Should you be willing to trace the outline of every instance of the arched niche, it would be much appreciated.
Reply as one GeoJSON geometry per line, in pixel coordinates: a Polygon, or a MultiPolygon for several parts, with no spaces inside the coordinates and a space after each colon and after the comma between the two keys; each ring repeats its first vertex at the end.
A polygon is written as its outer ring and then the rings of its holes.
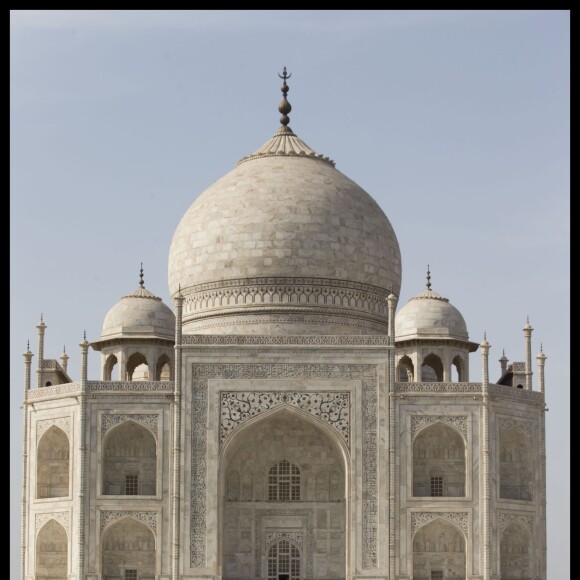
{"type": "Polygon", "coordinates": [[[398,371],[397,375],[399,382],[414,382],[414,366],[412,361],[410,357],[405,354],[399,361],[398,367],[398,371]]]}
{"type": "Polygon", "coordinates": [[[102,482],[102,495],[156,495],[157,446],[155,438],[147,428],[132,421],[126,421],[110,429],[103,441],[102,482]]]}
{"type": "Polygon", "coordinates": [[[103,380],[108,381],[113,380],[113,372],[118,363],[117,355],[111,354],[107,358],[104,365],[103,380]]]}
{"type": "Polygon", "coordinates": [[[101,545],[102,576],[104,580],[114,580],[134,577],[138,580],[156,580],[156,547],[155,538],[150,528],[144,524],[131,517],[125,517],[107,527],[103,534],[101,545]]]}
{"type": "Polygon", "coordinates": [[[532,551],[531,536],[528,530],[518,521],[512,521],[505,529],[501,537],[500,544],[500,560],[501,580],[530,580],[533,578],[532,561],[532,551]]]}
{"type": "Polygon", "coordinates": [[[500,499],[532,500],[532,485],[533,481],[532,474],[531,446],[528,438],[518,427],[512,427],[502,434],[500,441],[500,499]]]}
{"type": "Polygon", "coordinates": [[[69,439],[63,430],[53,425],[43,434],[38,444],[36,465],[37,477],[37,499],[57,497],[65,497],[69,495],[70,475],[69,460],[70,448],[69,439]]]}
{"type": "Polygon", "coordinates": [[[267,559],[267,580],[278,580],[282,577],[286,576],[288,580],[300,580],[303,576],[303,567],[301,549],[293,542],[287,539],[281,539],[268,546],[267,559]]]}
{"type": "Polygon", "coordinates": [[[432,353],[431,353],[424,358],[421,367],[421,382],[443,382],[443,365],[440,357],[432,353]]]}
{"type": "Polygon", "coordinates": [[[172,380],[172,373],[170,357],[163,353],[159,358],[156,365],[155,376],[155,381],[167,381],[172,380]]]}
{"type": "Polygon", "coordinates": [[[466,375],[466,365],[464,359],[461,355],[456,355],[452,361],[452,374],[452,380],[456,379],[456,382],[464,382],[467,380],[466,375]]]}
{"type": "Polygon", "coordinates": [[[422,429],[416,436],[413,442],[413,497],[464,497],[466,477],[465,442],[462,436],[456,429],[439,421],[422,429]]]}
{"type": "Polygon", "coordinates": [[[466,546],[464,534],[457,526],[442,518],[438,518],[426,524],[417,530],[413,538],[413,580],[430,580],[434,578],[461,580],[466,579],[466,546]]]}
{"type": "Polygon", "coordinates": [[[129,356],[127,362],[126,371],[127,379],[128,381],[141,380],[148,380],[150,375],[148,363],[146,357],[142,353],[136,352],[129,356]]]}
{"type": "Polygon", "coordinates": [[[35,580],[66,580],[68,577],[68,539],[64,527],[53,519],[49,519],[40,530],[36,539],[36,569],[35,580]]]}
{"type": "Polygon", "coordinates": [[[345,449],[338,433],[332,433],[332,428],[302,411],[291,408],[281,408],[249,421],[231,434],[225,442],[220,461],[221,496],[223,580],[268,576],[268,538],[289,529],[300,538],[302,574],[322,579],[346,577],[346,509],[347,475],[345,449]],[[280,497],[279,493],[270,495],[270,484],[278,486],[280,474],[290,476],[290,491],[288,496],[280,497]],[[313,568],[307,574],[308,561],[313,568]]]}

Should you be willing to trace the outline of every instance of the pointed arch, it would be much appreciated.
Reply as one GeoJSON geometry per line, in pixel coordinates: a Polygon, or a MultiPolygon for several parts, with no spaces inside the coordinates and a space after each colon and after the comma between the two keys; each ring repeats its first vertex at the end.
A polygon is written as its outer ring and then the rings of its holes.
{"type": "Polygon", "coordinates": [[[49,519],[39,531],[36,538],[36,572],[35,577],[40,580],[65,580],[68,576],[68,537],[65,529],[60,523],[53,519],[49,519]]]}
{"type": "Polygon", "coordinates": [[[503,433],[500,438],[500,484],[500,498],[507,499],[525,500],[530,501],[533,497],[533,465],[530,440],[522,430],[515,425],[503,433]]]}
{"type": "Polygon", "coordinates": [[[408,355],[405,355],[399,359],[397,377],[400,382],[414,382],[414,367],[413,363],[411,359],[408,355]]]}
{"type": "Polygon", "coordinates": [[[457,375],[457,382],[467,382],[466,371],[466,366],[464,358],[458,354],[453,358],[452,363],[452,367],[454,367],[457,375]]]}
{"type": "Polygon", "coordinates": [[[530,533],[526,527],[516,520],[514,520],[506,527],[501,536],[500,543],[500,567],[502,580],[519,580],[533,577],[532,538],[530,533]]]}
{"type": "Polygon", "coordinates": [[[301,497],[301,470],[295,463],[291,463],[286,459],[282,459],[271,466],[268,471],[268,501],[300,501],[301,497]]]}
{"type": "Polygon", "coordinates": [[[413,536],[413,577],[418,579],[441,578],[456,578],[461,579],[466,578],[466,539],[462,530],[451,522],[443,518],[439,517],[420,527],[413,536]]]}
{"type": "Polygon", "coordinates": [[[433,353],[429,353],[423,360],[421,367],[421,382],[443,382],[443,365],[440,357],[433,353]]]}
{"type": "Polygon", "coordinates": [[[465,497],[466,469],[466,443],[459,431],[447,424],[438,421],[419,431],[414,438],[412,452],[413,456],[412,465],[413,497],[465,497]]]}
{"type": "Polygon", "coordinates": [[[64,431],[54,424],[40,438],[37,448],[36,474],[37,486],[36,498],[41,499],[55,497],[65,497],[70,495],[70,445],[68,437],[64,431]]]}
{"type": "Polygon", "coordinates": [[[156,495],[157,469],[157,442],[151,431],[144,426],[129,420],[112,427],[106,434],[103,442],[102,481],[102,495],[156,495]]]}
{"type": "Polygon", "coordinates": [[[267,580],[278,580],[283,575],[287,575],[287,580],[300,580],[302,577],[302,555],[299,546],[287,538],[283,538],[270,544],[267,549],[267,580]]]}
{"type": "Polygon", "coordinates": [[[302,551],[300,569],[311,567],[313,559],[328,569],[327,577],[346,577],[347,544],[350,540],[347,532],[349,474],[346,444],[339,433],[332,427],[301,409],[283,403],[243,423],[228,435],[222,446],[218,471],[219,489],[220,535],[224,538],[220,551],[224,579],[266,577],[273,571],[269,554],[271,543],[262,533],[262,517],[290,519],[296,522],[292,532],[304,539],[304,544],[296,544],[302,551]],[[325,551],[314,553],[315,539],[313,526],[319,523],[327,530],[332,526],[332,539],[327,531],[321,541],[325,551]],[[302,502],[308,502],[308,510],[302,502]]]}
{"type": "Polygon", "coordinates": [[[112,381],[113,371],[118,363],[118,360],[116,354],[110,354],[107,358],[104,365],[103,372],[103,380],[108,381],[112,381]]]}
{"type": "Polygon", "coordinates": [[[135,352],[128,357],[126,371],[128,381],[139,380],[148,380],[149,374],[149,366],[146,358],[141,352],[135,352]],[[134,372],[139,368],[140,372],[136,373],[134,372]]]}
{"type": "Polygon", "coordinates": [[[166,354],[161,354],[157,361],[155,372],[155,381],[168,380],[173,380],[173,374],[171,366],[171,362],[170,357],[166,354]]]}
{"type": "Polygon", "coordinates": [[[156,543],[155,536],[150,527],[131,516],[127,516],[112,523],[106,527],[102,534],[101,549],[102,578],[127,578],[132,576],[139,579],[149,578],[155,579],[157,565],[156,558],[156,543]]]}

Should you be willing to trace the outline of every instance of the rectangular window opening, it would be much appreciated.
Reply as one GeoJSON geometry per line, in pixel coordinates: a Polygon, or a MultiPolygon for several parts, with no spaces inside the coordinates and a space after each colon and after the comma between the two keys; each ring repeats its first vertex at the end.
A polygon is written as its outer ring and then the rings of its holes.
{"type": "Polygon", "coordinates": [[[125,475],[125,495],[138,495],[138,475],[125,475]]]}
{"type": "Polygon", "coordinates": [[[435,477],[431,477],[431,486],[430,484],[431,494],[429,494],[433,497],[438,497],[443,496],[443,476],[437,476],[435,477]]]}

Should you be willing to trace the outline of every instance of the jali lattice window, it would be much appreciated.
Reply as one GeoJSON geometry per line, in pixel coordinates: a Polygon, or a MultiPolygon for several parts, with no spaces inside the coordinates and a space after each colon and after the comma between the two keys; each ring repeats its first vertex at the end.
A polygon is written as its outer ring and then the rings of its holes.
{"type": "Polygon", "coordinates": [[[281,540],[271,546],[268,552],[268,580],[279,580],[281,575],[288,575],[289,580],[300,580],[300,551],[295,545],[287,540],[281,540]]]}
{"type": "Polygon", "coordinates": [[[443,476],[436,476],[431,478],[430,491],[431,491],[430,495],[433,497],[438,497],[443,496],[443,476]]]}
{"type": "Polygon", "coordinates": [[[124,572],[124,580],[137,580],[137,570],[135,569],[126,569],[124,572]]]}
{"type": "Polygon", "coordinates": [[[126,475],[125,482],[125,495],[138,495],[138,475],[126,475]]]}
{"type": "Polygon", "coordinates": [[[443,571],[431,571],[431,580],[444,580],[443,571]]]}
{"type": "Polygon", "coordinates": [[[271,468],[269,472],[268,485],[268,497],[269,501],[300,501],[300,470],[296,465],[292,464],[286,460],[282,460],[271,468]]]}

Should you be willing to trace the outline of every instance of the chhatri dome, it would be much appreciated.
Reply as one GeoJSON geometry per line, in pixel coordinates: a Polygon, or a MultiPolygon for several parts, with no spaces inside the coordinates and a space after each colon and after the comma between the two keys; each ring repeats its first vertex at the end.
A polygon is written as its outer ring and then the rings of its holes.
{"type": "Polygon", "coordinates": [[[145,288],[143,277],[143,270],[141,266],[139,286],[132,292],[126,295],[107,312],[103,324],[100,343],[114,339],[141,338],[159,338],[173,341],[175,337],[175,316],[172,311],[161,299],[145,288]]]}
{"type": "Polygon", "coordinates": [[[281,125],[273,137],[253,153],[241,159],[236,167],[200,194],[183,216],[174,234],[169,252],[168,277],[171,298],[181,291],[183,299],[184,334],[385,334],[387,329],[386,297],[391,293],[399,294],[401,282],[401,257],[398,241],[389,220],[374,199],[357,184],[335,168],[334,162],[310,148],[289,127],[288,76],[284,68],[282,90],[283,98],[279,106],[281,125]]]}
{"type": "Polygon", "coordinates": [[[468,341],[467,327],[464,318],[457,308],[452,305],[449,300],[431,289],[430,271],[428,268],[426,289],[416,296],[411,298],[405,306],[395,316],[395,334],[397,341],[413,339],[455,339],[461,341],[468,341]]]}

